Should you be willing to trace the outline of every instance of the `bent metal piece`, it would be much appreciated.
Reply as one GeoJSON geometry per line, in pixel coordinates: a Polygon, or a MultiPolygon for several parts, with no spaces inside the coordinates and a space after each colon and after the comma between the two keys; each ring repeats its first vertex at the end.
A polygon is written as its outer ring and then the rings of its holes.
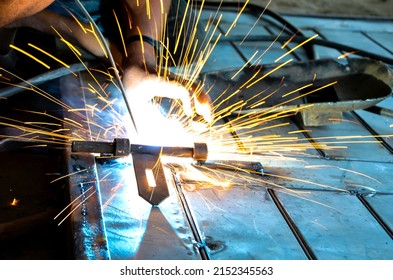
{"type": "Polygon", "coordinates": [[[305,126],[316,126],[332,124],[332,119],[341,120],[343,112],[369,108],[382,101],[392,94],[393,86],[393,75],[390,69],[382,62],[364,58],[354,58],[345,60],[331,59],[325,59],[302,62],[293,62],[283,66],[276,64],[264,65],[258,68],[247,68],[233,79],[237,70],[231,70],[206,73],[206,86],[213,89],[210,92],[213,100],[223,108],[229,107],[238,102],[247,102],[240,110],[233,112],[235,114],[274,114],[280,112],[300,112],[305,126]],[[225,90],[231,94],[231,88],[241,90],[235,95],[229,99],[221,93],[225,90]],[[247,100],[252,100],[253,108],[248,108],[247,100]],[[266,91],[266,94],[255,94],[266,91]],[[269,93],[275,93],[268,96],[269,93]]]}

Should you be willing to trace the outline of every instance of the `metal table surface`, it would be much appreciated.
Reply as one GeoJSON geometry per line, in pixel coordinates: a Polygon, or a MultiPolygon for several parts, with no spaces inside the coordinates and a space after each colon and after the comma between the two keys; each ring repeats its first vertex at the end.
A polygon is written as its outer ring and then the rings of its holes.
{"type": "MultiPolygon", "coordinates": [[[[362,110],[344,112],[342,122],[308,128],[291,115],[260,124],[265,127],[279,125],[266,130],[237,128],[239,137],[246,147],[249,142],[245,139],[266,136],[289,137],[295,135],[299,140],[291,143],[308,143],[303,150],[289,149],[275,155],[269,152],[258,158],[264,167],[265,175],[250,183],[248,179],[237,181],[227,188],[212,185],[189,188],[186,183],[179,187],[168,169],[170,197],[157,207],[152,207],[138,196],[133,176],[115,175],[134,172],[128,163],[116,163],[96,166],[101,196],[109,254],[111,259],[365,259],[393,259],[392,213],[393,193],[391,182],[393,168],[392,141],[392,119],[362,110]],[[330,146],[341,146],[337,149],[316,148],[315,142],[324,142],[327,137],[330,146]],[[358,140],[361,135],[366,141],[358,140]],[[287,126],[278,126],[287,122],[287,126]]],[[[239,17],[229,36],[218,42],[203,69],[202,75],[212,75],[219,80],[221,74],[241,68],[257,50],[260,54],[269,47],[271,48],[254,62],[262,65],[272,63],[289,49],[281,48],[282,43],[263,40],[263,35],[276,36],[283,28],[282,24],[274,21],[267,15],[258,19],[258,12],[250,8],[239,17]],[[237,38],[244,38],[244,42],[240,44],[237,38]]],[[[317,33],[321,37],[371,51],[392,58],[393,52],[389,38],[393,35],[393,22],[389,20],[340,19],[294,16],[288,15],[284,17],[310,37],[317,33]]],[[[237,16],[238,8],[223,5],[218,13],[223,15],[216,33],[225,33],[237,16]]],[[[315,46],[316,58],[337,58],[339,51],[315,46]]],[[[202,20],[206,25],[216,11],[216,5],[206,5],[202,13],[202,20]]],[[[305,61],[309,59],[304,49],[300,48],[287,56],[297,61],[305,61]]],[[[391,109],[392,98],[388,97],[380,106],[391,109]]],[[[82,76],[82,89],[89,81],[90,77],[82,76]]]]}
{"type": "MultiPolygon", "coordinates": [[[[258,161],[263,165],[264,173],[249,174],[238,170],[211,171],[199,170],[212,177],[219,176],[214,184],[203,178],[197,185],[190,177],[181,181],[184,166],[190,166],[189,160],[175,167],[168,162],[164,165],[170,196],[159,205],[153,207],[138,195],[132,162],[124,161],[101,161],[91,155],[83,159],[68,151],[67,155],[70,172],[74,172],[69,186],[77,209],[69,218],[74,226],[75,257],[85,259],[305,259],[393,259],[393,187],[391,178],[393,173],[393,118],[360,109],[345,111],[340,120],[331,118],[331,123],[308,127],[293,113],[274,119],[262,119],[258,126],[237,126],[220,134],[221,140],[236,137],[228,149],[236,154],[243,147],[256,153],[242,158],[251,162],[258,161]],[[233,183],[221,186],[220,178],[233,183]],[[92,198],[79,202],[80,196],[92,198]],[[77,172],[81,167],[88,173],[77,172]]],[[[260,17],[262,8],[250,5],[237,17],[242,5],[222,5],[218,11],[218,5],[206,3],[201,14],[202,26],[218,22],[217,29],[210,27],[207,32],[215,38],[222,34],[200,74],[213,85],[227,82],[228,75],[232,75],[240,69],[242,73],[262,65],[276,65],[275,61],[298,44],[294,41],[283,47],[284,41],[274,39],[281,31],[284,37],[292,36],[291,30],[268,14],[260,17]],[[230,35],[224,35],[230,29],[230,35]]],[[[126,110],[120,94],[107,75],[96,71],[92,74],[82,70],[77,76],[69,75],[60,78],[62,100],[71,107],[80,108],[77,114],[71,110],[65,114],[72,118],[80,118],[79,125],[69,124],[70,133],[86,140],[109,139],[125,135],[124,127],[113,127],[114,121],[130,122],[124,118],[126,110]],[[108,102],[97,99],[97,92],[106,93],[108,102]]],[[[393,59],[393,19],[352,19],[290,15],[283,15],[284,19],[310,37],[318,34],[319,38],[335,41],[393,59]]],[[[322,46],[313,46],[313,59],[332,58],[345,65],[346,59],[337,59],[343,52],[322,46]]],[[[311,61],[306,48],[301,47],[286,55],[280,62],[294,59],[288,64],[311,61]]],[[[379,103],[379,107],[393,109],[393,98],[389,96],[379,103]]],[[[220,120],[212,129],[220,130],[222,122],[230,122],[237,118],[229,116],[220,120]]],[[[222,87],[210,92],[213,99],[221,97],[222,87]]],[[[266,90],[266,95],[273,94],[275,88],[266,90]]],[[[323,74],[316,72],[314,78],[323,74]]],[[[351,53],[350,58],[358,56],[351,53]]]]}
{"type": "MultiPolygon", "coordinates": [[[[251,183],[246,180],[227,188],[216,186],[189,188],[184,186],[179,190],[169,173],[171,197],[157,207],[152,208],[139,198],[135,190],[135,182],[122,182],[108,170],[118,167],[98,166],[98,176],[105,177],[100,183],[104,218],[111,259],[308,259],[393,259],[392,211],[393,193],[391,184],[392,160],[391,136],[380,137],[379,141],[356,141],[357,136],[392,135],[391,119],[362,110],[344,112],[342,123],[308,128],[291,116],[261,124],[268,127],[286,121],[289,125],[260,131],[251,128],[249,133],[242,127],[238,134],[247,138],[273,134],[282,137],[292,136],[292,131],[307,131],[295,134],[303,143],[310,139],[317,142],[330,137],[330,145],[346,146],[338,149],[322,148],[315,149],[315,143],[310,142],[306,149],[298,153],[294,150],[275,156],[260,157],[266,176],[251,183]],[[355,141],[339,141],[346,136],[355,141]]],[[[277,23],[267,15],[260,18],[258,12],[250,8],[239,17],[229,36],[219,41],[203,68],[203,75],[214,73],[220,79],[220,74],[241,68],[257,50],[260,54],[269,47],[271,48],[254,62],[261,64],[272,63],[289,49],[281,48],[282,43],[262,40],[264,35],[275,36],[283,29],[282,23],[277,23]],[[243,43],[238,42],[238,38],[245,38],[243,43]]],[[[393,31],[393,22],[388,20],[340,19],[294,16],[284,17],[310,37],[317,33],[320,37],[373,51],[391,58],[393,54],[389,39],[393,31]]],[[[215,35],[226,32],[238,15],[238,8],[224,5],[218,12],[222,17],[215,35]]],[[[339,51],[315,46],[316,58],[338,57],[339,51]]],[[[216,5],[206,5],[202,13],[202,20],[206,25],[216,11],[216,5]]],[[[286,57],[299,61],[308,61],[304,49],[300,48],[286,57]]],[[[390,97],[379,105],[391,108],[392,101],[390,97]]],[[[120,169],[128,169],[132,174],[132,168],[124,164],[120,169]]]]}
{"type": "MultiPolygon", "coordinates": [[[[281,186],[298,191],[293,193],[282,190],[270,191],[268,196],[262,183],[259,189],[236,188],[223,192],[208,190],[199,190],[203,194],[189,193],[190,197],[197,213],[201,231],[226,245],[226,250],[211,254],[213,259],[259,258],[264,259],[300,259],[306,257],[313,259],[392,259],[392,220],[393,202],[391,178],[392,164],[392,119],[363,110],[344,112],[342,123],[312,127],[305,126],[291,117],[277,120],[277,122],[289,122],[290,125],[259,132],[251,132],[252,137],[273,134],[283,137],[291,136],[290,131],[307,131],[298,135],[299,139],[314,139],[309,143],[315,147],[313,141],[323,142],[325,137],[338,137],[331,141],[331,145],[344,145],[345,149],[318,149],[308,148],[305,154],[288,153],[290,160],[273,159],[261,160],[266,172],[281,175],[270,180],[281,186]],[[340,143],[340,136],[354,136],[357,135],[370,136],[372,141],[376,135],[387,135],[374,141],[340,143]],[[339,192],[329,187],[347,190],[349,192],[339,192]]],[[[284,18],[309,37],[318,34],[320,38],[381,54],[392,59],[393,52],[391,41],[393,33],[393,21],[389,19],[385,20],[333,18],[316,16],[286,15],[284,18]]],[[[279,24],[275,26],[257,19],[258,12],[249,11],[239,19],[229,36],[244,38],[244,42],[236,41],[223,42],[224,47],[218,46],[214,51],[216,55],[206,67],[206,72],[218,70],[219,65],[241,67],[245,61],[237,60],[237,54],[247,59],[257,51],[261,52],[270,47],[260,60],[261,63],[272,63],[285,52],[279,44],[256,39],[267,34],[276,36],[284,27],[279,24]]],[[[314,55],[316,59],[336,58],[343,53],[334,49],[316,45],[314,55]]],[[[307,56],[301,48],[288,55],[295,60],[308,60],[307,56]]],[[[229,27],[236,12],[224,17],[220,25],[224,31],[229,27]]],[[[393,102],[392,96],[377,105],[391,110],[393,102]]],[[[272,122],[264,125],[269,126],[276,123],[272,122]]]]}

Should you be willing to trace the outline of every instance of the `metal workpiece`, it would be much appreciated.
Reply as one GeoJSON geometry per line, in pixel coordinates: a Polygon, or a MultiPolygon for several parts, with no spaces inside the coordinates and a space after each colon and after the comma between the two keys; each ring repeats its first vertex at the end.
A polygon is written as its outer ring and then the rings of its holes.
{"type": "Polygon", "coordinates": [[[169,192],[167,183],[162,164],[159,155],[146,154],[133,154],[132,157],[133,163],[137,184],[138,192],[141,197],[154,206],[158,205],[164,200],[169,197],[169,192]]]}
{"type": "Polygon", "coordinates": [[[72,240],[74,247],[74,258],[85,260],[103,260],[110,259],[110,254],[108,246],[104,221],[102,211],[102,207],[99,182],[98,182],[94,159],[92,155],[85,154],[81,155],[68,154],[66,157],[68,169],[68,173],[73,173],[77,172],[77,175],[68,177],[70,188],[70,198],[72,202],[71,207],[70,227],[73,233],[72,240]]]}
{"type": "Polygon", "coordinates": [[[200,162],[204,162],[207,160],[208,150],[206,143],[194,143],[194,147],[179,147],[157,146],[134,144],[130,144],[130,139],[121,138],[117,138],[112,142],[86,141],[72,141],[72,152],[93,153],[97,153],[105,155],[111,155],[117,157],[124,157],[133,154],[147,154],[159,156],[185,157],[192,158],[196,161],[200,162]]]}
{"type": "Polygon", "coordinates": [[[193,155],[193,159],[196,161],[200,162],[204,162],[207,160],[208,154],[208,148],[206,143],[194,143],[193,155]]]}
{"type": "MultiPolygon", "coordinates": [[[[233,112],[234,116],[238,114],[263,113],[299,112],[304,125],[314,127],[332,124],[334,119],[339,124],[344,112],[369,108],[390,97],[393,90],[393,74],[391,69],[382,62],[364,58],[352,58],[344,62],[333,59],[322,59],[314,61],[297,62],[286,65],[278,69],[276,63],[265,65],[255,78],[259,82],[252,86],[242,87],[256,73],[255,69],[250,68],[244,71],[233,80],[231,78],[237,70],[220,71],[218,72],[212,71],[206,74],[206,87],[215,86],[211,92],[212,98],[226,98],[220,97],[223,90],[227,89],[229,83],[231,90],[242,89],[241,93],[232,98],[223,100],[218,111],[239,101],[253,99],[257,105],[251,109],[244,108],[233,112]],[[262,91],[269,87],[275,88],[278,92],[265,100],[264,94],[255,98],[255,92],[262,91]],[[318,73],[313,81],[309,79],[318,73]],[[285,77],[285,82],[281,84],[282,77],[285,77]],[[263,78],[266,73],[270,73],[267,78],[263,78]],[[217,76],[225,78],[217,80],[217,76]]],[[[390,114],[389,110],[385,110],[382,114],[390,114]]]]}
{"type": "MultiPolygon", "coordinates": [[[[195,248],[195,244],[193,235],[188,225],[188,221],[182,208],[175,188],[169,179],[168,186],[169,196],[157,206],[152,207],[151,203],[146,202],[141,196],[136,186],[136,182],[133,175],[135,171],[133,166],[122,161],[113,161],[113,163],[103,165],[97,164],[97,172],[100,179],[100,185],[102,197],[102,203],[107,206],[103,209],[108,238],[108,247],[109,245],[112,260],[163,260],[167,259],[178,260],[195,260],[200,259],[199,253],[195,248]],[[128,174],[126,179],[123,174],[128,174]],[[117,186],[115,191],[113,186],[117,186]]],[[[166,176],[170,179],[169,170],[165,169],[166,176]]],[[[154,190],[154,196],[158,191],[157,186],[154,190]]],[[[144,160],[141,164],[145,164],[144,160]]]]}
{"type": "Polygon", "coordinates": [[[130,153],[130,143],[129,139],[121,138],[115,138],[113,142],[93,141],[72,141],[72,152],[91,153],[97,153],[107,155],[112,155],[116,157],[128,156],[130,153]]]}
{"type": "Polygon", "coordinates": [[[176,157],[181,157],[192,158],[196,161],[200,162],[204,162],[207,160],[208,150],[206,143],[194,143],[194,147],[175,147],[161,146],[139,145],[131,144],[130,149],[131,154],[145,154],[158,155],[176,157]]]}
{"type": "MultiPolygon", "coordinates": [[[[74,259],[88,260],[105,260],[110,259],[110,252],[109,250],[103,214],[103,207],[101,197],[101,189],[96,167],[95,157],[90,154],[76,154],[65,148],[64,153],[64,163],[66,167],[66,174],[72,174],[67,177],[69,196],[71,202],[70,209],[71,214],[67,219],[72,232],[73,256],[74,259]]],[[[73,99],[70,93],[76,89],[81,87],[80,81],[71,76],[66,76],[61,78],[60,83],[60,90],[65,93],[64,100],[76,107],[82,107],[84,105],[81,99],[73,99]]],[[[86,117],[81,114],[77,116],[72,116],[72,119],[82,124],[86,117]]],[[[89,137],[87,133],[87,126],[84,131],[77,130],[78,135],[85,138],[89,137]]],[[[68,124],[64,124],[65,128],[75,132],[75,128],[68,124]]],[[[63,218],[64,215],[58,218],[63,218]]]]}

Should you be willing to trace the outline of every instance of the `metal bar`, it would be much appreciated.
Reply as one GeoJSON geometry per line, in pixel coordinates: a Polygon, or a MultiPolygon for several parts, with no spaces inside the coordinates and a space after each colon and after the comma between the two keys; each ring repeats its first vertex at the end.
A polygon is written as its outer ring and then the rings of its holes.
{"type": "MultiPolygon", "coordinates": [[[[65,150],[65,164],[67,168],[69,193],[72,204],[72,213],[69,218],[74,246],[73,249],[75,259],[110,259],[110,252],[108,246],[105,227],[103,217],[101,202],[100,188],[96,171],[96,165],[94,156],[90,154],[76,154],[71,152],[69,148],[65,150]]],[[[60,88],[63,98],[69,103],[74,88],[81,88],[80,80],[70,75],[60,78],[60,88]]],[[[86,116],[82,114],[77,116],[73,115],[73,119],[78,122],[87,125],[85,121],[86,116]]],[[[88,130],[85,126],[83,131],[78,131],[78,135],[83,135],[85,139],[89,139],[88,130]]],[[[84,106],[83,99],[78,98],[74,106],[79,108],[84,106]]],[[[75,128],[65,123],[65,128],[69,128],[72,132],[75,128]]]]}
{"type": "Polygon", "coordinates": [[[141,154],[139,153],[132,156],[138,190],[139,195],[148,202],[153,205],[158,205],[165,199],[169,196],[169,192],[164,172],[160,158],[158,155],[146,154],[141,154]],[[146,173],[149,169],[152,178],[146,173]]]}
{"type": "Polygon", "coordinates": [[[185,157],[192,158],[197,161],[206,161],[208,152],[208,149],[206,143],[194,143],[194,147],[181,147],[157,146],[134,144],[130,144],[129,139],[123,139],[117,138],[112,142],[86,141],[73,141],[72,146],[72,151],[75,152],[108,154],[116,156],[127,156],[130,154],[147,154],[159,156],[164,156],[185,157]]]}
{"type": "Polygon", "coordinates": [[[103,220],[100,193],[95,166],[94,158],[90,155],[80,155],[76,156],[72,154],[67,153],[66,157],[67,165],[69,168],[68,173],[72,174],[77,173],[69,177],[70,194],[72,203],[72,213],[70,221],[71,225],[74,244],[74,257],[77,259],[89,259],[93,260],[100,259],[110,259],[109,249],[108,247],[105,228],[103,220]]]}
{"type": "Polygon", "coordinates": [[[211,259],[208,252],[207,247],[198,227],[197,222],[196,222],[191,209],[184,194],[181,184],[179,180],[176,176],[176,171],[172,168],[171,167],[171,172],[172,172],[175,185],[181,205],[183,209],[193,235],[195,239],[197,248],[203,260],[209,260],[211,259]]]}
{"type": "Polygon", "coordinates": [[[326,159],[330,159],[329,158],[323,150],[317,147],[317,144],[315,140],[313,140],[313,137],[306,131],[304,127],[296,118],[297,117],[290,117],[291,121],[300,129],[302,130],[302,133],[309,142],[319,154],[322,158],[326,159]]]}
{"type": "Polygon", "coordinates": [[[73,141],[72,144],[72,151],[74,152],[89,153],[99,153],[110,154],[114,154],[115,149],[115,145],[114,142],[108,142],[88,141],[73,141]]]}
{"type": "Polygon", "coordinates": [[[393,239],[393,232],[374,209],[362,195],[356,195],[357,197],[371,214],[380,225],[390,237],[391,238],[393,239]]]}
{"type": "Polygon", "coordinates": [[[278,198],[275,193],[273,189],[267,189],[267,191],[270,196],[288,225],[298,242],[301,247],[309,260],[317,260],[316,256],[296,225],[278,198]]]}
{"type": "Polygon", "coordinates": [[[236,131],[231,124],[231,121],[229,117],[227,116],[223,118],[224,123],[225,122],[228,129],[230,133],[233,137],[235,140],[237,145],[241,151],[246,151],[246,149],[244,145],[241,141],[241,139],[237,133],[236,131]]]}
{"type": "Polygon", "coordinates": [[[378,140],[384,148],[386,148],[392,155],[393,153],[393,147],[392,147],[381,137],[378,134],[366,121],[355,112],[352,112],[358,121],[374,136],[376,140],[378,140]]]}
{"type": "Polygon", "coordinates": [[[173,147],[157,146],[141,145],[137,145],[131,144],[130,148],[130,152],[134,154],[146,154],[159,155],[168,156],[183,157],[187,157],[192,158],[194,153],[194,148],[188,147],[173,147]]]}

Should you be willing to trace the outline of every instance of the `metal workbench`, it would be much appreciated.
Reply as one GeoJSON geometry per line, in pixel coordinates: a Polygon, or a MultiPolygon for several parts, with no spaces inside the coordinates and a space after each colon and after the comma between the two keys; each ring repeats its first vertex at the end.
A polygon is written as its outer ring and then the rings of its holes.
{"type": "MultiPolygon", "coordinates": [[[[178,259],[184,260],[203,259],[300,259],[393,259],[393,117],[361,109],[344,111],[339,120],[330,117],[331,123],[315,126],[306,126],[299,113],[262,123],[260,128],[266,127],[271,129],[244,128],[227,133],[247,148],[248,139],[265,136],[286,139],[295,135],[297,140],[286,144],[290,148],[277,151],[263,150],[257,158],[264,170],[251,175],[255,180],[243,179],[241,174],[230,187],[194,185],[178,179],[181,172],[171,165],[165,167],[170,196],[157,206],[152,206],[138,195],[132,163],[120,161],[98,161],[94,155],[77,155],[66,150],[65,157],[68,168],[67,173],[76,173],[68,178],[71,197],[81,199],[73,202],[80,207],[68,218],[71,226],[74,259],[178,259]],[[335,149],[324,147],[327,140],[335,149]],[[296,149],[296,143],[302,143],[302,149],[296,149]]],[[[237,19],[241,4],[223,4],[218,11],[218,4],[206,4],[201,15],[202,24],[217,21],[222,14],[215,36],[231,28],[229,36],[222,36],[202,70],[201,77],[214,88],[211,92],[214,101],[229,84],[233,89],[240,84],[228,79],[248,62],[240,79],[250,77],[259,66],[274,67],[276,59],[300,43],[293,39],[285,48],[281,47],[293,34],[290,23],[307,38],[319,34],[318,39],[332,41],[393,60],[393,19],[323,17],[319,16],[285,15],[278,19],[267,13],[261,17],[262,8],[250,4],[237,19]],[[279,33],[285,40],[275,40],[279,33]],[[236,26],[231,25],[237,17],[236,26]]],[[[98,100],[90,88],[92,79],[87,71],[80,71],[77,77],[68,74],[60,79],[61,100],[73,107],[95,106],[98,100]]],[[[297,63],[304,66],[313,60],[320,59],[348,66],[346,58],[336,58],[346,52],[310,42],[309,46],[299,48],[284,58],[293,60],[288,67],[297,63]]],[[[111,124],[103,122],[105,111],[94,114],[78,115],[84,127],[79,129],[69,122],[69,129],[91,141],[111,124]]],[[[392,64],[381,62],[374,56],[369,64],[385,71],[385,83],[391,88],[393,83],[386,71],[393,68],[392,64]]],[[[117,100],[116,87],[107,83],[106,76],[95,71],[95,77],[105,85],[105,91],[112,94],[113,100],[117,100]]],[[[393,99],[390,95],[376,104],[378,108],[393,109],[393,99]]],[[[121,102],[113,102],[120,115],[126,111],[121,102]]],[[[119,135],[113,128],[106,131],[108,140],[119,135]]],[[[278,81],[285,76],[285,67],[275,74],[278,81]]],[[[226,176],[237,177],[238,170],[226,171],[226,176]]],[[[353,53],[348,58],[361,59],[360,53],[353,53]]],[[[235,116],[229,116],[221,121],[231,121],[235,116]]],[[[316,70],[315,77],[324,76],[316,70]]],[[[250,163],[256,159],[250,156],[250,163]]],[[[312,75],[303,79],[313,79],[312,75]]]]}
{"type": "MultiPolygon", "coordinates": [[[[391,183],[393,167],[392,136],[374,138],[363,143],[347,143],[345,149],[333,149],[315,148],[315,143],[326,137],[364,135],[392,135],[392,119],[362,110],[344,112],[342,123],[311,127],[306,127],[294,117],[287,117],[263,125],[270,126],[278,122],[290,122],[288,126],[248,134],[243,131],[239,134],[256,137],[273,134],[286,137],[291,130],[306,130],[299,138],[310,139],[310,149],[303,153],[288,152],[289,161],[268,157],[260,159],[266,173],[282,175],[281,178],[265,176],[260,184],[238,184],[226,189],[218,187],[201,187],[196,190],[179,189],[173,184],[170,197],[157,207],[152,208],[138,197],[135,189],[123,187],[113,198],[105,183],[101,184],[103,204],[107,204],[103,211],[110,255],[114,259],[357,259],[393,259],[393,191],[391,183]],[[296,191],[293,193],[280,189],[269,188],[271,182],[296,191]],[[346,190],[347,192],[330,189],[324,185],[346,190]],[[366,175],[354,174],[352,170],[366,175]]],[[[267,14],[258,20],[260,10],[250,7],[243,12],[229,36],[219,41],[203,70],[208,79],[214,79],[214,83],[227,73],[232,73],[243,66],[257,49],[261,52],[270,47],[260,60],[259,64],[269,64],[288,50],[282,49],[280,44],[262,38],[275,36],[284,28],[267,14]]],[[[393,48],[391,41],[393,34],[393,20],[352,19],[291,16],[283,17],[302,31],[307,36],[318,34],[322,38],[377,53],[392,58],[393,48]]],[[[220,10],[223,16],[218,29],[224,34],[236,17],[240,7],[223,5],[220,10]]],[[[341,52],[316,45],[314,51],[315,58],[337,58],[341,52]]],[[[217,9],[215,5],[206,5],[202,14],[203,22],[208,22],[217,9]]],[[[309,61],[306,51],[300,48],[290,56],[296,61],[309,61]]],[[[390,97],[378,105],[385,108],[393,108],[393,99],[390,97]]],[[[108,172],[108,167],[98,166],[99,174],[108,172]]],[[[332,140],[332,145],[343,145],[338,138],[332,140]]],[[[294,47],[297,43],[291,43],[288,47],[294,47]]]]}

